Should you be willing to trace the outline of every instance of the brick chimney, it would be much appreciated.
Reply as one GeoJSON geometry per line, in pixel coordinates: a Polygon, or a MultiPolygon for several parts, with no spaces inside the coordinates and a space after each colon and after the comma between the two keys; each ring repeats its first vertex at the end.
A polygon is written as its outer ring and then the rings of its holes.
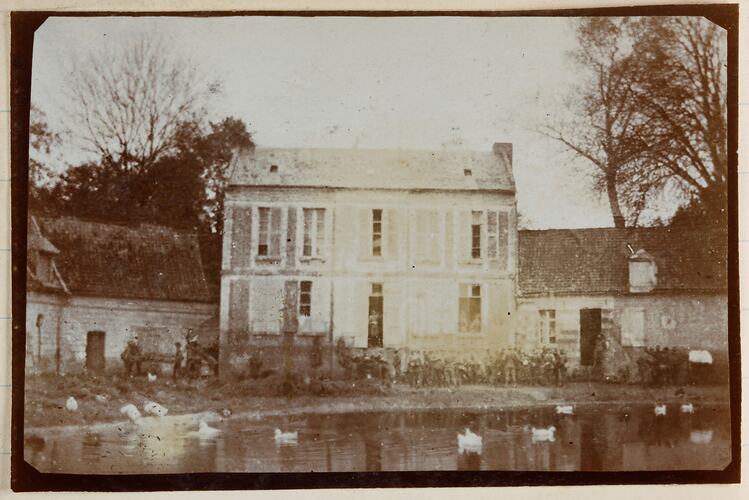
{"type": "Polygon", "coordinates": [[[512,165],[512,143],[502,143],[498,142],[493,144],[493,152],[497,157],[505,159],[512,165]]]}

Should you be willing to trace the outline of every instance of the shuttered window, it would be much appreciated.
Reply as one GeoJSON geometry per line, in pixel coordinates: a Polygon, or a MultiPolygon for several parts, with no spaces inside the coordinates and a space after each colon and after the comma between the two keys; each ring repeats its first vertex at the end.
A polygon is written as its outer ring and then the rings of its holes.
{"type": "Polygon", "coordinates": [[[301,281],[300,283],[299,312],[300,316],[311,317],[312,293],[312,281],[301,281]]]}
{"type": "Polygon", "coordinates": [[[314,208],[305,208],[303,212],[304,217],[303,254],[304,257],[311,257],[322,258],[325,238],[325,209],[314,208]]]}
{"type": "Polygon", "coordinates": [[[382,217],[383,209],[372,209],[372,256],[377,257],[382,256],[382,236],[383,232],[382,230],[383,224],[382,217]]]}
{"type": "Polygon", "coordinates": [[[459,331],[462,333],[481,333],[481,286],[478,284],[460,284],[459,309],[459,331]]]}
{"type": "Polygon", "coordinates": [[[279,207],[258,207],[258,240],[257,255],[263,257],[280,257],[282,228],[281,224],[282,220],[282,209],[279,207]]]}
{"type": "Polygon", "coordinates": [[[489,210],[487,213],[487,258],[498,261],[500,269],[506,269],[508,260],[508,213],[504,211],[489,210]]]}

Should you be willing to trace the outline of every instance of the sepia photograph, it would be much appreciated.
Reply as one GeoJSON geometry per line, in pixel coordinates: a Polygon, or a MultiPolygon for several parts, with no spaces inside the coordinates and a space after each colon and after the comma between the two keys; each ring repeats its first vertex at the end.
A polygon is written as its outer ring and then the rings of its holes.
{"type": "Polygon", "coordinates": [[[15,219],[26,224],[22,253],[14,258],[14,368],[22,377],[21,393],[15,394],[23,462],[42,475],[116,476],[209,473],[332,473],[482,471],[533,473],[525,484],[541,484],[545,473],[718,472],[737,468],[738,345],[735,209],[735,69],[729,65],[737,8],[719,14],[469,15],[47,15],[28,32],[25,116],[16,115],[26,150],[13,156],[15,219]]]}

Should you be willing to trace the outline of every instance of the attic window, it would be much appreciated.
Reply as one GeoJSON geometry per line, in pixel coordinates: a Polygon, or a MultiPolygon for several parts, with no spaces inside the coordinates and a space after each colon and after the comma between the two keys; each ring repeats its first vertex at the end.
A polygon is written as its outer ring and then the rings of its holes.
{"type": "Polygon", "coordinates": [[[270,173],[277,173],[278,171],[278,165],[273,164],[273,165],[270,166],[270,173]]]}
{"type": "Polygon", "coordinates": [[[470,169],[464,169],[464,175],[467,176],[472,176],[472,170],[470,169]]]}

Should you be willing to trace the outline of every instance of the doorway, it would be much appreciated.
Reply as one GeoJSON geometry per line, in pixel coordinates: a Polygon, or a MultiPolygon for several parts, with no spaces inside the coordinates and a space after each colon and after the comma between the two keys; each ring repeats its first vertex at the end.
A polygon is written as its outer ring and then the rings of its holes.
{"type": "Polygon", "coordinates": [[[105,332],[101,331],[90,331],[87,333],[86,346],[86,369],[89,371],[100,373],[104,371],[105,365],[105,332]]]}
{"type": "Polygon", "coordinates": [[[369,297],[368,320],[368,347],[383,347],[383,296],[381,283],[373,283],[371,286],[371,293],[369,297]]]}
{"type": "Polygon", "coordinates": [[[593,366],[596,341],[601,331],[601,308],[596,309],[580,309],[580,362],[581,366],[593,366]]]}

